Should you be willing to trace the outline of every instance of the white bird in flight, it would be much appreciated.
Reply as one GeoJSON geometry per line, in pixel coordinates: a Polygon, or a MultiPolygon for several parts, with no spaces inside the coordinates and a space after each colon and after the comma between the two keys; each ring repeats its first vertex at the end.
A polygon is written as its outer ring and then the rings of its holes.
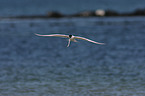
{"type": "Polygon", "coordinates": [[[83,37],[70,35],[58,34],[54,34],[46,35],[36,34],[34,35],[40,36],[53,37],[59,37],[68,38],[68,43],[67,47],[69,47],[71,41],[78,42],[74,39],[79,39],[89,41],[87,42],[92,42],[92,43],[104,45],[106,43],[101,43],[88,39],[83,37]]]}

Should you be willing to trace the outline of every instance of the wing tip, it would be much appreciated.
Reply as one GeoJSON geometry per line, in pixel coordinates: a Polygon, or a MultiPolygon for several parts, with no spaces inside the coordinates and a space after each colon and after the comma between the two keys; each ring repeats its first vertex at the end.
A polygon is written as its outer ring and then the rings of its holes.
{"type": "Polygon", "coordinates": [[[33,33],[38,36],[41,34],[33,33]]]}
{"type": "Polygon", "coordinates": [[[106,45],[106,43],[100,43],[98,44],[105,45],[106,45]]]}
{"type": "Polygon", "coordinates": [[[34,34],[38,36],[42,36],[42,35],[35,33],[34,34]]]}

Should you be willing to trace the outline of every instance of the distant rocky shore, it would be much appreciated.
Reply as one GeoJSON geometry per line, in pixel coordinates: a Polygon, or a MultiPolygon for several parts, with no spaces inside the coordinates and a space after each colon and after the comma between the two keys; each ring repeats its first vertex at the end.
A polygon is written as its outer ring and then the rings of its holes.
{"type": "Polygon", "coordinates": [[[31,15],[29,16],[25,15],[19,16],[5,17],[0,17],[1,18],[8,18],[12,19],[10,18],[14,19],[12,18],[25,19],[30,19],[41,18],[45,18],[43,19],[47,18],[45,19],[50,18],[55,18],[70,17],[101,17],[105,16],[103,17],[116,16],[145,16],[145,9],[138,9],[132,12],[128,13],[121,13],[111,10],[107,10],[97,9],[99,10],[91,11],[85,11],[70,15],[66,15],[58,12],[53,11],[55,12],[49,12],[45,15],[37,15],[31,16],[31,15]]]}

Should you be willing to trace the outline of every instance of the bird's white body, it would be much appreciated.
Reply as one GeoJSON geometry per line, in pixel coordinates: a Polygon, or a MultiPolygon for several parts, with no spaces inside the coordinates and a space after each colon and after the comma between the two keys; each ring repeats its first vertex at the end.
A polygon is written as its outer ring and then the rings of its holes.
{"type": "Polygon", "coordinates": [[[70,35],[56,34],[44,35],[36,34],[34,35],[41,36],[54,37],[61,37],[68,38],[69,39],[67,47],[69,47],[71,41],[78,42],[74,39],[79,39],[88,41],[89,42],[96,43],[94,44],[99,44],[103,45],[105,43],[101,43],[88,39],[83,37],[70,35]]]}
{"type": "Polygon", "coordinates": [[[70,39],[70,41],[78,42],[75,40],[75,36],[72,35],[70,39]]]}

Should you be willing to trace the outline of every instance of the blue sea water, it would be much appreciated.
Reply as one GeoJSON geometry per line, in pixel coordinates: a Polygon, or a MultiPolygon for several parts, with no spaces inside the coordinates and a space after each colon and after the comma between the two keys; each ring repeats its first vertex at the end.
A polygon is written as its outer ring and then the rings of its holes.
{"type": "MultiPolygon", "coordinates": [[[[145,17],[97,17],[83,18],[64,18],[38,19],[0,19],[0,96],[144,96],[145,94],[145,42],[144,44],[145,38],[145,17]],[[99,42],[106,43],[106,45],[98,45],[87,42],[86,41],[78,40],[78,42],[71,42],[70,48],[67,48],[67,39],[54,37],[39,37],[33,34],[35,33],[46,34],[58,33],[65,34],[70,34],[82,36],[99,42]]],[[[108,9],[116,10],[120,12],[128,12],[138,8],[144,8],[144,0],[127,0],[129,1],[121,0],[90,0],[88,3],[88,0],[42,0],[35,0],[35,2],[32,0],[0,0],[0,16],[7,16],[45,14],[49,11],[56,11],[68,14],[76,13],[85,10],[108,9]]]]}
{"type": "Polygon", "coordinates": [[[28,19],[24,20],[18,19],[5,19],[0,21],[0,96],[144,96],[145,94],[145,48],[144,38],[145,32],[145,17],[100,17],[102,18],[97,17],[95,18],[71,18],[49,19],[28,19]],[[41,37],[35,36],[34,33],[46,34],[57,33],[68,34],[72,34],[81,36],[86,37],[99,42],[103,42],[107,45],[98,45],[94,44],[84,41],[80,40],[76,43],[72,42],[69,48],[67,48],[67,40],[63,38],[41,37]]]}

